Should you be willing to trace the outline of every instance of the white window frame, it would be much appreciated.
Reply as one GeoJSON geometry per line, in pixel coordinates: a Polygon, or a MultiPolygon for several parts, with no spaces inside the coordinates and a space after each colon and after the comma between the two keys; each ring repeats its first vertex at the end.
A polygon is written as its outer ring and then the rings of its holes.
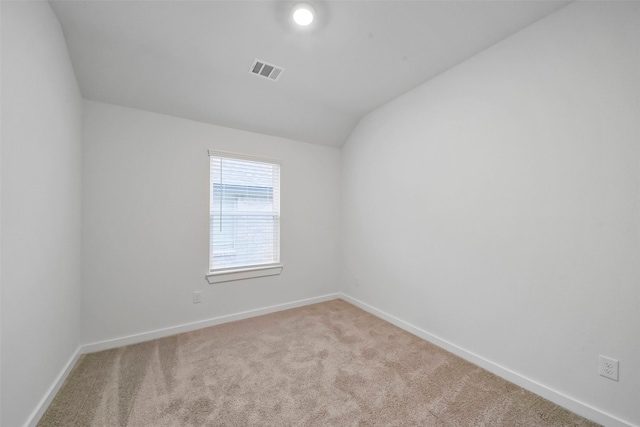
{"type": "MultiPolygon", "coordinates": [[[[270,264],[250,265],[227,268],[212,269],[211,262],[211,253],[209,253],[209,272],[206,276],[207,281],[211,284],[260,277],[280,275],[284,267],[280,261],[280,251],[278,248],[278,261],[270,264]]],[[[281,174],[281,166],[280,162],[276,160],[244,155],[244,154],[233,153],[213,150],[208,150],[209,158],[213,157],[217,157],[252,161],[279,165],[281,174]]],[[[214,185],[210,177],[209,187],[209,203],[210,227],[212,223],[211,218],[211,204],[213,201],[213,191],[214,185]]],[[[211,251],[212,230],[209,230],[209,251],[211,251]]],[[[281,236],[279,224],[278,226],[278,235],[281,236]]],[[[211,178],[211,160],[210,162],[210,176],[211,178]]],[[[278,224],[280,221],[280,214],[278,217],[278,224]]],[[[280,245],[280,240],[278,237],[278,245],[280,245]]],[[[281,178],[279,182],[281,188],[281,178]]]]}

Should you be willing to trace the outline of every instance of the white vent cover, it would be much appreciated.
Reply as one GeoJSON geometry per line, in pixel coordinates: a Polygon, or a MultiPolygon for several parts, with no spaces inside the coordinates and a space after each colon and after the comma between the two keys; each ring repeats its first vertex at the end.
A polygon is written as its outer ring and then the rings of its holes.
{"type": "Polygon", "coordinates": [[[277,81],[283,73],[285,69],[276,65],[267,62],[256,58],[253,62],[249,72],[254,75],[266,78],[273,81],[277,81]]]}

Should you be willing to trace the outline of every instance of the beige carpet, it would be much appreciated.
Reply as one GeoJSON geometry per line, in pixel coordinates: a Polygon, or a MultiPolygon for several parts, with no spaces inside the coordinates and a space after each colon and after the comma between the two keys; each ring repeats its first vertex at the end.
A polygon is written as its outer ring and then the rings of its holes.
{"type": "Polygon", "coordinates": [[[596,425],[341,300],[323,303],[208,328],[139,344],[82,356],[38,425],[45,426],[337,426],[592,426],[596,425]]]}

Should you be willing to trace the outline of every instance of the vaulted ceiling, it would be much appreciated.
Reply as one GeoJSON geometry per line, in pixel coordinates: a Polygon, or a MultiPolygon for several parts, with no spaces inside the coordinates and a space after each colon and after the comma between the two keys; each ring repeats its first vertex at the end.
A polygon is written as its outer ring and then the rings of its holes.
{"type": "Polygon", "coordinates": [[[84,98],[240,129],[330,146],[341,146],[363,115],[566,5],[567,1],[425,1],[309,1],[316,9],[317,17],[312,28],[301,30],[290,23],[290,11],[295,1],[148,1],[50,0],[52,6],[62,25],[79,85],[84,98]],[[277,81],[257,77],[249,72],[256,57],[286,69],[277,81]]]}

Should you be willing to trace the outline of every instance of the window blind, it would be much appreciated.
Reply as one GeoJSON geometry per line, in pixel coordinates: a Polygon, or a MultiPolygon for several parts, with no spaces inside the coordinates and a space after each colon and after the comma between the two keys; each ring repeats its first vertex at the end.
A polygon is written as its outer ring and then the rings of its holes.
{"type": "Polygon", "coordinates": [[[280,165],[271,161],[224,153],[210,151],[210,251],[209,268],[210,272],[228,269],[247,268],[278,263],[280,259],[280,165]]]}

